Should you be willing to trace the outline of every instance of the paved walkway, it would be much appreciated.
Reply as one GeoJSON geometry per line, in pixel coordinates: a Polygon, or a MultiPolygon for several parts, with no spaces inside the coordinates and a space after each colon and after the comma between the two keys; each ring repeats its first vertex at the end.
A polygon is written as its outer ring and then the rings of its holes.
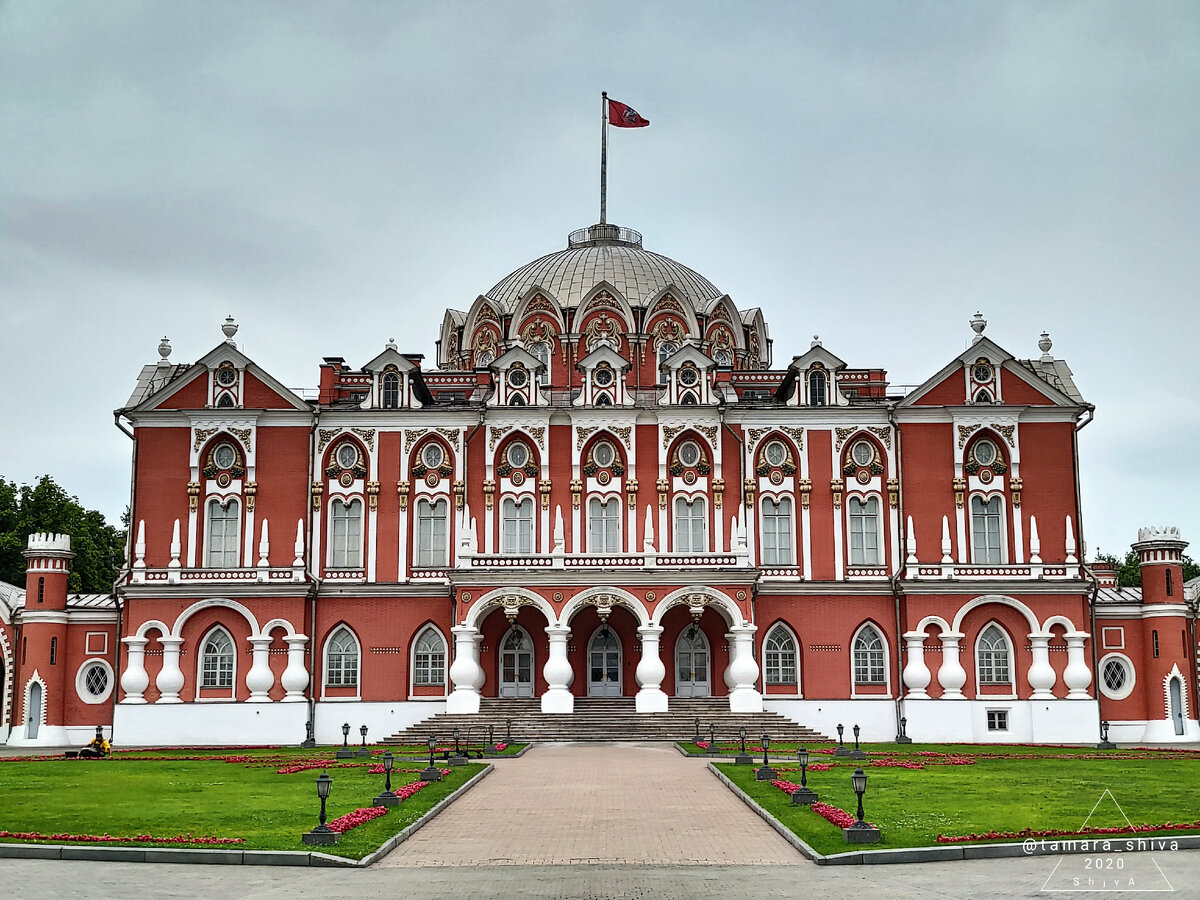
{"type": "Polygon", "coordinates": [[[705,760],[684,758],[669,744],[536,744],[519,760],[498,760],[497,769],[377,865],[418,867],[495,865],[652,864],[793,865],[807,861],[706,770],[705,760]]]}

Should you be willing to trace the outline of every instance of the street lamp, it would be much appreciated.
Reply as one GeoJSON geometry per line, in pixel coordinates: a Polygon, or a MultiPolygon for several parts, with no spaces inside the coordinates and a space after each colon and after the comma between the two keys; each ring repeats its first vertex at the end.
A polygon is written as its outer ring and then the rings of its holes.
{"type": "Polygon", "coordinates": [[[396,806],[401,802],[400,798],[391,790],[390,778],[394,765],[394,757],[388,749],[382,757],[382,761],[385,774],[385,791],[373,799],[372,806],[396,806]]]}
{"type": "Polygon", "coordinates": [[[511,726],[512,722],[511,718],[506,718],[506,743],[511,743],[512,740],[511,735],[511,726]]]}
{"type": "Polygon", "coordinates": [[[712,754],[718,754],[718,749],[715,734],[715,724],[710,723],[709,730],[710,739],[707,753],[712,754]]]}
{"type": "Polygon", "coordinates": [[[366,745],[366,738],[368,731],[368,727],[364,724],[359,729],[362,741],[362,746],[354,752],[357,757],[369,757],[372,755],[370,750],[366,745]]]}
{"type": "Polygon", "coordinates": [[[316,780],[317,793],[321,803],[318,826],[302,835],[302,843],[309,845],[324,845],[336,843],[340,840],[341,834],[329,827],[326,823],[326,802],[331,790],[332,780],[328,774],[323,772],[316,780]]]}
{"type": "Polygon", "coordinates": [[[1108,750],[1116,749],[1116,744],[1110,741],[1108,736],[1110,724],[1107,720],[1100,723],[1101,731],[1101,742],[1095,746],[1097,749],[1108,750]]]}
{"type": "Polygon", "coordinates": [[[693,743],[698,744],[701,739],[700,722],[699,716],[694,719],[694,732],[693,743]]]}
{"type": "Polygon", "coordinates": [[[348,747],[348,738],[351,728],[350,723],[344,723],[342,727],[343,739],[343,747],[338,749],[334,758],[350,758],[354,756],[354,751],[348,747]]]}
{"type": "Polygon", "coordinates": [[[866,787],[868,777],[861,768],[857,768],[851,777],[852,787],[858,798],[857,821],[850,826],[843,829],[843,835],[846,842],[859,843],[877,843],[880,839],[880,830],[864,821],[863,797],[866,787]]]}
{"type": "Polygon", "coordinates": [[[843,738],[844,730],[843,724],[839,723],[836,727],[838,738],[838,746],[834,751],[834,757],[843,757],[851,755],[851,751],[845,747],[843,738]]]}
{"type": "Polygon", "coordinates": [[[761,738],[764,755],[763,766],[755,770],[755,780],[760,781],[774,781],[777,777],[777,772],[769,766],[769,761],[768,754],[770,743],[770,738],[768,734],[763,734],[761,738]]]}
{"type": "Polygon", "coordinates": [[[791,805],[809,805],[818,799],[818,795],[814,792],[807,788],[806,772],[809,761],[809,752],[802,745],[797,752],[797,759],[802,771],[801,787],[791,795],[791,805]]]}
{"type": "Polygon", "coordinates": [[[494,756],[497,752],[495,748],[494,731],[494,725],[489,723],[487,731],[487,745],[485,748],[485,755],[490,756],[494,756]]]}
{"type": "Polygon", "coordinates": [[[441,781],[442,777],[441,771],[434,764],[434,753],[437,741],[435,736],[431,734],[428,738],[427,742],[429,751],[429,767],[422,772],[419,779],[426,782],[441,781]]]}
{"type": "Polygon", "coordinates": [[[734,763],[737,765],[753,765],[753,760],[746,752],[746,744],[747,730],[744,725],[739,727],[740,748],[740,752],[735,758],[734,763]]]}
{"type": "Polygon", "coordinates": [[[900,744],[911,744],[912,740],[906,733],[907,718],[905,716],[901,716],[899,720],[899,733],[895,739],[895,743],[900,744]]]}
{"type": "Polygon", "coordinates": [[[854,734],[855,744],[854,750],[850,753],[852,758],[858,760],[865,760],[867,757],[864,751],[861,750],[859,745],[860,727],[857,723],[852,728],[854,734]]]}
{"type": "Polygon", "coordinates": [[[461,766],[466,764],[467,760],[462,754],[460,747],[460,729],[456,726],[453,730],[453,735],[455,743],[455,749],[454,756],[450,758],[449,765],[454,766],[461,766]]]}

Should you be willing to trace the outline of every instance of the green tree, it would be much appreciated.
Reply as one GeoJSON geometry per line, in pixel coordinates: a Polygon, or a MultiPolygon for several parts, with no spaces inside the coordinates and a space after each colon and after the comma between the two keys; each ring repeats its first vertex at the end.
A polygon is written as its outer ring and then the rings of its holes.
{"type": "Polygon", "coordinates": [[[22,485],[0,478],[0,580],[17,585],[24,585],[26,562],[21,552],[26,549],[28,535],[37,532],[54,532],[70,534],[75,557],[70,568],[68,590],[75,593],[108,593],[124,558],[125,532],[107,523],[100,511],[84,509],[76,497],[71,496],[48,475],[44,475],[35,485],[22,485]]]}
{"type": "MultiPolygon", "coordinates": [[[[1141,587],[1141,578],[1140,559],[1137,551],[1129,548],[1123,560],[1112,554],[1097,552],[1095,560],[1112,563],[1117,566],[1118,576],[1118,586],[1123,587],[1141,587]]],[[[1200,576],[1200,566],[1189,556],[1185,554],[1182,558],[1183,578],[1185,582],[1200,576]]]]}

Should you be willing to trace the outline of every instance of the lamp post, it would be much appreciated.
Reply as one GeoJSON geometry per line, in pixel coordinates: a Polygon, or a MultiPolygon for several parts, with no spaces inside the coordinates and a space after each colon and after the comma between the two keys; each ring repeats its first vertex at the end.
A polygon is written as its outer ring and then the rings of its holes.
{"type": "Polygon", "coordinates": [[[867,758],[865,752],[861,750],[859,743],[860,729],[859,725],[855,724],[852,729],[854,734],[855,744],[854,750],[850,754],[852,759],[859,760],[866,760],[867,758]]]}
{"type": "Polygon", "coordinates": [[[466,758],[462,755],[460,747],[460,729],[456,726],[453,731],[455,746],[454,756],[448,760],[450,766],[461,766],[467,763],[466,758]]]}
{"type": "Polygon", "coordinates": [[[1116,749],[1116,744],[1110,741],[1108,736],[1110,724],[1107,720],[1100,723],[1101,733],[1101,741],[1096,746],[1097,749],[1108,750],[1116,749]]]}
{"type": "Polygon", "coordinates": [[[709,730],[709,734],[710,738],[707,753],[714,755],[719,752],[715,736],[715,724],[710,723],[709,730]]]}
{"type": "Polygon", "coordinates": [[[314,727],[313,721],[311,719],[306,722],[306,737],[301,744],[301,748],[314,748],[316,745],[314,727]]]}
{"type": "Polygon", "coordinates": [[[326,802],[331,790],[332,780],[324,771],[316,780],[317,793],[320,801],[319,825],[302,835],[302,842],[307,845],[324,845],[336,843],[340,840],[341,834],[329,827],[326,823],[326,802]]]}
{"type": "Polygon", "coordinates": [[[906,733],[907,718],[905,716],[901,716],[899,720],[899,732],[895,739],[895,743],[900,744],[911,744],[912,740],[906,733]]]}
{"type": "Polygon", "coordinates": [[[744,725],[739,727],[740,748],[740,752],[735,758],[734,763],[737,765],[753,765],[753,760],[746,752],[746,742],[747,730],[744,725]]]}
{"type": "Polygon", "coordinates": [[[434,753],[437,741],[435,736],[431,734],[427,740],[429,752],[429,767],[423,771],[420,776],[420,780],[427,782],[442,781],[442,776],[441,771],[434,764],[434,753]]]}
{"type": "Polygon", "coordinates": [[[368,727],[364,724],[359,729],[362,741],[361,747],[354,752],[357,757],[364,757],[368,758],[372,755],[370,750],[366,745],[366,738],[368,731],[368,727]]]}
{"type": "Polygon", "coordinates": [[[490,724],[489,723],[487,731],[487,745],[485,748],[485,755],[490,756],[494,756],[498,753],[495,748],[494,733],[494,725],[490,724]]]}
{"type": "Polygon", "coordinates": [[[700,722],[699,716],[694,719],[694,730],[693,743],[698,744],[701,739],[700,722]]]}
{"type": "Polygon", "coordinates": [[[512,739],[511,734],[511,726],[512,722],[511,718],[506,718],[506,743],[511,743],[512,739]]]}
{"type": "Polygon", "coordinates": [[[382,759],[385,775],[385,790],[378,796],[373,799],[372,806],[396,806],[400,804],[401,800],[391,789],[390,778],[394,765],[394,757],[388,749],[383,755],[382,759]]]}
{"type": "Polygon", "coordinates": [[[791,805],[809,805],[818,799],[818,795],[807,787],[806,772],[809,761],[809,754],[806,748],[802,746],[797,752],[797,759],[802,771],[801,787],[791,795],[791,805]]]}
{"type": "Polygon", "coordinates": [[[340,759],[345,758],[352,758],[354,755],[354,751],[348,747],[348,736],[352,727],[348,722],[343,724],[342,728],[343,738],[343,747],[338,749],[334,757],[340,759]]]}
{"type": "Polygon", "coordinates": [[[851,777],[852,787],[858,798],[857,821],[852,825],[843,829],[843,834],[845,841],[853,843],[877,843],[880,839],[880,830],[864,821],[863,797],[866,787],[868,777],[861,768],[857,768],[851,777]]]}
{"type": "Polygon", "coordinates": [[[762,744],[764,756],[763,766],[755,770],[755,780],[760,781],[774,781],[777,777],[777,772],[769,766],[769,761],[768,754],[770,743],[770,738],[768,734],[762,734],[762,744]]]}
{"type": "Polygon", "coordinates": [[[840,722],[836,727],[838,738],[838,745],[834,752],[834,757],[846,757],[851,755],[851,751],[845,747],[843,737],[844,731],[844,727],[840,722]]]}

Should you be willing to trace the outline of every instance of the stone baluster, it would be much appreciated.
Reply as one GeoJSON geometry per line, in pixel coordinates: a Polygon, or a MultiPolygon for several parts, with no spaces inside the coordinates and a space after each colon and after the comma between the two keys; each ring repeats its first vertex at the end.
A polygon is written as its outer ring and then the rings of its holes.
{"type": "Polygon", "coordinates": [[[309,673],[305,665],[304,658],[308,637],[302,634],[287,635],[284,639],[288,647],[288,658],[287,665],[281,677],[281,683],[286,692],[283,702],[301,702],[305,700],[304,693],[309,683],[309,673]]]}
{"type": "Polygon", "coordinates": [[[126,696],[122,702],[128,704],[147,704],[144,693],[149,684],[149,677],[144,665],[144,659],[145,647],[148,641],[145,637],[126,637],[121,640],[126,646],[127,661],[125,670],[121,676],[120,685],[126,696]]]}
{"type": "Polygon", "coordinates": [[[938,670],[938,681],[942,688],[942,699],[953,700],[965,700],[962,689],[966,681],[966,673],[960,662],[960,643],[965,635],[957,632],[943,632],[940,636],[943,649],[943,655],[942,662],[938,670]]]}
{"type": "Polygon", "coordinates": [[[446,712],[453,714],[474,714],[479,712],[480,704],[480,694],[476,683],[478,677],[484,674],[479,663],[479,643],[475,638],[480,636],[476,628],[464,625],[451,628],[455,641],[455,659],[449,670],[449,676],[455,688],[447,699],[446,712]]]}
{"type": "Polygon", "coordinates": [[[155,680],[156,686],[160,693],[158,703],[171,704],[181,703],[180,692],[184,684],[184,677],[179,665],[180,655],[180,649],[183,639],[176,637],[160,637],[160,643],[163,649],[162,666],[155,680]]]}
{"type": "Polygon", "coordinates": [[[748,623],[732,626],[726,636],[731,652],[731,660],[727,671],[734,684],[729,696],[730,710],[736,713],[751,713],[763,711],[763,699],[756,687],[759,673],[759,667],[753,656],[753,637],[758,627],[748,623]]]}
{"type": "Polygon", "coordinates": [[[639,689],[635,702],[636,712],[668,712],[668,697],[660,688],[666,674],[666,669],[660,657],[660,637],[664,630],[661,626],[644,626],[637,629],[641,639],[642,647],[641,658],[634,672],[639,689]]]}
{"type": "Polygon", "coordinates": [[[1032,650],[1032,660],[1027,675],[1027,681],[1032,689],[1031,699],[1053,699],[1054,695],[1052,690],[1057,678],[1056,674],[1049,660],[1048,644],[1052,636],[1049,632],[1033,632],[1028,635],[1032,650]]]}
{"type": "Polygon", "coordinates": [[[1084,643],[1091,636],[1086,632],[1067,632],[1064,637],[1067,643],[1068,653],[1068,662],[1063,674],[1065,684],[1068,688],[1067,699],[1090,699],[1087,689],[1091,683],[1092,675],[1086,660],[1084,643]]]}
{"type": "Polygon", "coordinates": [[[906,644],[907,654],[907,659],[903,674],[904,683],[907,690],[907,697],[911,699],[928,699],[927,688],[931,681],[931,673],[924,660],[924,648],[925,632],[908,632],[903,635],[906,644]]]}
{"type": "Polygon", "coordinates": [[[573,680],[573,670],[567,655],[567,647],[571,632],[568,626],[556,624],[545,627],[549,640],[549,655],[542,672],[547,682],[547,689],[541,698],[541,708],[543,713],[568,714],[573,712],[573,696],[568,688],[573,680]]]}
{"type": "Polygon", "coordinates": [[[249,638],[252,647],[253,657],[252,665],[246,676],[246,686],[250,692],[248,702],[257,703],[270,702],[269,691],[274,685],[275,678],[269,664],[269,649],[272,639],[269,635],[260,635],[249,638]]]}

